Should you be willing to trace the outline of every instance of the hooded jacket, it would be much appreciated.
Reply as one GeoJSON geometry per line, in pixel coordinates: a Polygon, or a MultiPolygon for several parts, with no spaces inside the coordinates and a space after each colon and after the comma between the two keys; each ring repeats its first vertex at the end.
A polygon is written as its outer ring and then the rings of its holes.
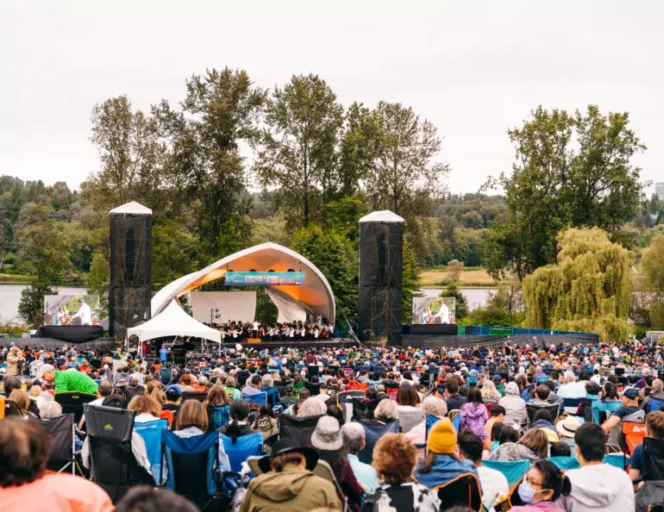
{"type": "Polygon", "coordinates": [[[490,460],[504,461],[536,460],[540,458],[530,449],[524,445],[517,443],[513,443],[505,443],[499,446],[490,456],[490,460]]]}
{"type": "Polygon", "coordinates": [[[505,391],[505,396],[499,400],[498,404],[504,407],[506,411],[504,424],[511,425],[515,423],[522,424],[526,423],[527,417],[526,402],[520,397],[518,385],[514,381],[507,384],[505,391]]]}
{"type": "Polygon", "coordinates": [[[467,428],[477,435],[482,439],[486,439],[488,436],[484,427],[488,419],[488,415],[487,408],[481,403],[478,404],[466,402],[461,409],[461,423],[460,430],[467,428]]]}
{"type": "Polygon", "coordinates": [[[459,459],[447,454],[438,454],[429,473],[420,473],[421,466],[418,467],[414,475],[418,482],[426,486],[431,488],[442,485],[464,473],[470,472],[479,478],[475,464],[467,459],[459,459]]]}
{"type": "Polygon", "coordinates": [[[419,409],[411,406],[398,406],[397,408],[398,416],[402,432],[406,434],[425,419],[423,412],[419,409]]]}
{"type": "Polygon", "coordinates": [[[565,472],[571,483],[571,493],[567,496],[562,496],[557,502],[568,512],[587,512],[603,510],[621,512],[632,511],[635,507],[635,499],[631,481],[626,472],[607,464],[597,464],[565,472]]]}
{"type": "Polygon", "coordinates": [[[342,506],[332,483],[327,481],[300,467],[290,464],[285,466],[282,472],[271,471],[259,476],[252,480],[246,492],[239,512],[280,511],[307,511],[319,508],[326,508],[342,510],[342,506]]]}

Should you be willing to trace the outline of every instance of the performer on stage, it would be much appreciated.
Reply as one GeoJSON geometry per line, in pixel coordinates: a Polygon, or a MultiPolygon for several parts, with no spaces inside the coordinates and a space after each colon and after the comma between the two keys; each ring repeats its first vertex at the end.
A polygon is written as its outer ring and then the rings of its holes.
{"type": "Polygon", "coordinates": [[[88,326],[92,324],[92,319],[91,310],[90,306],[86,304],[82,298],[78,300],[79,308],[77,313],[71,317],[72,320],[76,318],[80,318],[81,325],[88,325],[88,326]]]}

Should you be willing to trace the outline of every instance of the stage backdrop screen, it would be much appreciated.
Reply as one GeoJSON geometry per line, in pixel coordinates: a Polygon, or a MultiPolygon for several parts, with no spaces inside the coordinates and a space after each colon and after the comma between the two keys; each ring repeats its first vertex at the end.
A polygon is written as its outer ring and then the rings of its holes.
{"type": "Polygon", "coordinates": [[[455,324],[455,297],[415,297],[413,300],[413,307],[412,324],[455,324]]]}
{"type": "Polygon", "coordinates": [[[256,291],[231,291],[227,292],[191,292],[191,304],[193,316],[198,322],[221,324],[233,321],[249,322],[253,322],[256,314],[256,291]]]}
{"type": "Polygon", "coordinates": [[[101,321],[101,313],[99,296],[95,295],[50,295],[44,297],[44,325],[54,326],[67,325],[100,325],[101,321]],[[79,300],[84,301],[79,304],[79,300]]]}
{"type": "Polygon", "coordinates": [[[305,279],[305,272],[242,272],[228,271],[225,276],[225,286],[232,286],[300,286],[304,285],[305,279]]]}

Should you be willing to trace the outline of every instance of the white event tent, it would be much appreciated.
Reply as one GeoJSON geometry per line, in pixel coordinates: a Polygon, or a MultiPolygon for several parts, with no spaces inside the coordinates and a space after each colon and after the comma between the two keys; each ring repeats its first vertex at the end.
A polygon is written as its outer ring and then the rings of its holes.
{"type": "Polygon", "coordinates": [[[172,300],[170,304],[158,315],[145,323],[127,330],[127,336],[136,335],[140,341],[145,341],[157,338],[173,336],[203,338],[214,342],[221,343],[221,333],[197,321],[183,310],[176,300],[172,300]]]}

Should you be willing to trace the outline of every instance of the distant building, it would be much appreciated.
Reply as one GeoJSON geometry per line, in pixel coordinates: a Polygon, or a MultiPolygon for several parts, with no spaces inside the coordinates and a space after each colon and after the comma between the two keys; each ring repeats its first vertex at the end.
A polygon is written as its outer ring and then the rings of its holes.
{"type": "Polygon", "coordinates": [[[655,184],[655,192],[658,197],[659,201],[664,201],[664,182],[660,182],[655,184]]]}

